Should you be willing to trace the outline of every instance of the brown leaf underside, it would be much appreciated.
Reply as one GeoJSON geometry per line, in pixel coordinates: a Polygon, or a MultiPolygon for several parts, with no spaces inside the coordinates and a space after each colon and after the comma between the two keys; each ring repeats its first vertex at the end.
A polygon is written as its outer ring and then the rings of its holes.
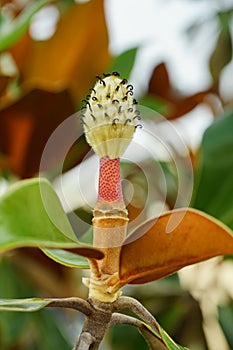
{"type": "Polygon", "coordinates": [[[171,211],[166,213],[155,219],[149,221],[142,225],[126,240],[125,245],[121,248],[119,273],[121,284],[131,283],[133,284],[144,283],[159,279],[171,274],[188,265],[199,262],[218,255],[233,254],[233,235],[230,229],[215,219],[197,210],[184,208],[171,211]]]}

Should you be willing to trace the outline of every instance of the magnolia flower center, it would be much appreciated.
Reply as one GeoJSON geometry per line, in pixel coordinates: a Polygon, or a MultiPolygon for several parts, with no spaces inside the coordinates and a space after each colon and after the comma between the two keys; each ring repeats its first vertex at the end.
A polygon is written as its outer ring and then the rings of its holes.
{"type": "Polygon", "coordinates": [[[121,157],[132,139],[136,128],[140,119],[140,112],[136,109],[137,103],[133,96],[133,86],[128,84],[126,79],[120,79],[118,73],[113,73],[111,74],[99,79],[96,84],[91,90],[91,94],[87,96],[85,112],[81,116],[87,141],[92,147],[97,154],[101,157],[107,156],[112,159],[121,157]]]}

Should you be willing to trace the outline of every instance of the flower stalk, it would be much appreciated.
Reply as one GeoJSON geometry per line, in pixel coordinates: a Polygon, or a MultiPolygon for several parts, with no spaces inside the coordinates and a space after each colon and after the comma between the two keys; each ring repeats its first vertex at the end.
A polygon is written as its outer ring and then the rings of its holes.
{"type": "Polygon", "coordinates": [[[105,256],[102,260],[96,262],[98,266],[98,273],[96,273],[96,269],[91,271],[91,279],[87,282],[89,287],[89,297],[105,302],[111,302],[116,300],[120,296],[120,291],[114,292],[110,289],[118,278],[119,262],[119,256],[121,247],[126,237],[128,218],[128,213],[124,202],[121,183],[120,164],[120,159],[131,141],[136,128],[140,119],[139,112],[136,108],[137,103],[133,96],[133,89],[132,85],[128,85],[126,79],[120,79],[118,73],[106,74],[104,78],[98,77],[98,81],[85,101],[86,105],[85,113],[81,116],[87,141],[100,158],[98,197],[93,213],[93,224],[94,246],[99,248],[104,252],[105,256]]]}

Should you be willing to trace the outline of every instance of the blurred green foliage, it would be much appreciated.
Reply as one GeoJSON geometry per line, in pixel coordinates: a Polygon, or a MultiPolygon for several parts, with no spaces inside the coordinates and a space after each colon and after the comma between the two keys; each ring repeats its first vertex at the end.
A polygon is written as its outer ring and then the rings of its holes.
{"type": "MultiPolygon", "coordinates": [[[[19,349],[32,350],[41,349],[48,350],[54,347],[58,349],[69,350],[72,346],[68,331],[60,318],[65,317],[64,312],[60,311],[56,313],[48,310],[44,311],[42,310],[35,313],[7,312],[1,312],[0,321],[0,345],[1,349],[8,350],[19,349]]],[[[24,298],[29,297],[38,293],[33,285],[27,277],[11,263],[9,258],[2,258],[0,262],[0,294],[2,298],[24,298]]]]}
{"type": "Polygon", "coordinates": [[[233,142],[233,136],[232,132],[233,128],[233,114],[231,110],[216,120],[206,131],[203,137],[200,155],[200,162],[197,176],[195,193],[194,196],[193,206],[210,214],[218,218],[233,229],[233,197],[229,194],[233,193],[233,183],[232,179],[233,169],[233,142]]]}

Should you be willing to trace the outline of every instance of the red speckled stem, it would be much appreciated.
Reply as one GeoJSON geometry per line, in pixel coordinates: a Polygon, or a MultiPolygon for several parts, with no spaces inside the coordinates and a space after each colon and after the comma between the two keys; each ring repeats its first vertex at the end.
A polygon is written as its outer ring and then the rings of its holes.
{"type": "Polygon", "coordinates": [[[121,186],[120,163],[120,158],[111,159],[107,156],[100,158],[99,182],[98,202],[123,202],[122,188],[121,186]]]}
{"type": "Polygon", "coordinates": [[[100,274],[102,274],[111,276],[118,272],[119,266],[119,256],[121,248],[126,236],[128,219],[127,212],[123,199],[121,183],[120,168],[120,158],[111,159],[107,156],[100,158],[99,183],[99,188],[98,199],[94,210],[93,225],[93,240],[94,246],[101,248],[105,256],[103,259],[97,262],[100,274]]]}

